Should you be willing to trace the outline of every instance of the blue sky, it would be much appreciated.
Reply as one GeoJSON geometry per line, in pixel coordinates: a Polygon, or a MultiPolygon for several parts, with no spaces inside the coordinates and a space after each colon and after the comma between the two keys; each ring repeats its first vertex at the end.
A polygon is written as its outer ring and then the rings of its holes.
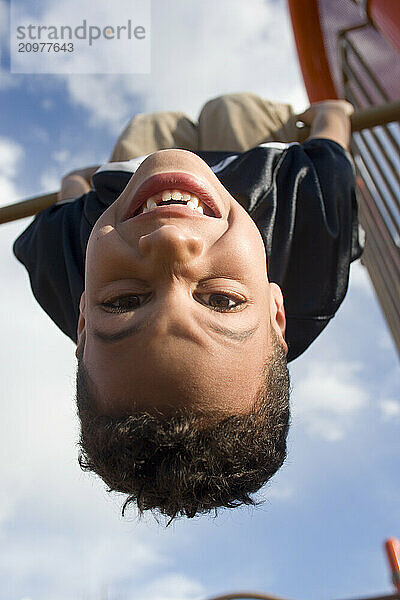
{"type": "MultiPolygon", "coordinates": [[[[400,536],[400,486],[398,475],[400,409],[398,356],[366,271],[359,261],[352,265],[348,293],[336,316],[306,353],[289,365],[293,388],[289,456],[283,468],[256,497],[266,501],[259,507],[227,510],[214,517],[180,520],[166,529],[149,515],[140,524],[133,515],[123,520],[120,515],[121,498],[107,493],[101,481],[80,471],[77,460],[78,425],[73,403],[75,363],[73,343],[55,327],[33,298],[25,270],[12,255],[12,242],[29,223],[31,218],[0,226],[2,296],[0,317],[4,343],[0,346],[3,417],[0,422],[0,600],[97,600],[197,600],[243,588],[300,600],[347,598],[392,591],[382,546],[385,537],[400,536]]],[[[137,111],[182,110],[195,119],[202,105],[210,98],[227,92],[252,91],[268,99],[291,103],[300,113],[308,105],[297,62],[285,3],[278,1],[203,0],[199,2],[152,0],[152,72],[148,75],[14,75],[7,73],[7,29],[1,31],[3,52],[0,85],[0,201],[2,205],[38,193],[57,190],[61,175],[72,168],[105,162],[122,127],[137,111]]],[[[0,16],[7,16],[6,5],[0,4],[0,16]]]]}

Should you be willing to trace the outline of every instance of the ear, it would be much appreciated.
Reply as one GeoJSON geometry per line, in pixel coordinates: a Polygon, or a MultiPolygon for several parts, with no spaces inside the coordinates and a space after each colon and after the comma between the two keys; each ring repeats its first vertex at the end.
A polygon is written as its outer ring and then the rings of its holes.
{"type": "Polygon", "coordinates": [[[285,340],[286,320],[284,306],[284,301],[281,289],[277,284],[272,282],[270,283],[271,299],[271,324],[279,338],[282,346],[284,347],[286,354],[288,351],[288,347],[285,340]]]}
{"type": "Polygon", "coordinates": [[[74,355],[78,358],[78,354],[82,351],[82,345],[84,344],[85,334],[85,316],[84,318],[85,310],[85,292],[83,292],[81,296],[79,306],[80,312],[77,329],[77,347],[74,355]]]}

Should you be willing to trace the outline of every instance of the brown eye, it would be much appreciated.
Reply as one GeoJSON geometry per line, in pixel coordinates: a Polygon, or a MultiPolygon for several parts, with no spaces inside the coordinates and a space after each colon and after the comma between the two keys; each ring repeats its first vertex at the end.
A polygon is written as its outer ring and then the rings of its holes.
{"type": "Polygon", "coordinates": [[[130,295],[117,298],[112,301],[102,303],[102,306],[106,308],[108,311],[118,313],[128,312],[130,310],[134,310],[140,307],[140,296],[136,295],[130,295]]]}
{"type": "Polygon", "coordinates": [[[240,305],[245,302],[241,299],[228,295],[220,293],[213,293],[209,294],[202,294],[209,297],[209,301],[207,303],[208,306],[214,310],[221,312],[227,312],[231,311],[235,309],[240,305]]]}

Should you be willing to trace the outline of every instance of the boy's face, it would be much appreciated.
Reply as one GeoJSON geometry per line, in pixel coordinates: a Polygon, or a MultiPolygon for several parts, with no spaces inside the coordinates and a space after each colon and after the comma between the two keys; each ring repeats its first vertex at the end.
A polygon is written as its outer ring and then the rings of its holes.
{"type": "MultiPolygon", "coordinates": [[[[286,352],[283,299],[279,286],[268,282],[264,244],[257,227],[246,211],[227,191],[207,164],[195,154],[184,150],[169,149],[153,153],[143,161],[120,196],[98,219],[87,242],[85,290],[81,298],[78,331],[78,347],[84,343],[83,361],[100,395],[98,411],[113,417],[131,413],[136,409],[168,413],[180,405],[207,412],[234,414],[248,411],[260,386],[263,366],[272,348],[269,320],[286,352]],[[149,212],[139,218],[125,219],[139,188],[150,176],[169,172],[191,174],[210,193],[222,217],[204,216],[185,207],[181,216],[149,212]],[[123,337],[122,333],[132,326],[138,329],[123,337]],[[119,334],[119,339],[108,341],[104,337],[119,334]]],[[[190,192],[189,186],[177,183],[164,187],[190,192]]]]}

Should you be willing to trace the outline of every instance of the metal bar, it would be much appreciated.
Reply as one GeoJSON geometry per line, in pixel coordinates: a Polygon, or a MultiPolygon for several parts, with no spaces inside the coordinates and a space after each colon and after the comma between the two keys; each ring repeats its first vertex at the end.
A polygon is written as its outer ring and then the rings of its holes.
{"type": "Polygon", "coordinates": [[[366,147],[367,152],[363,152],[356,140],[353,140],[354,145],[357,145],[359,152],[363,162],[363,166],[368,173],[377,190],[380,190],[379,197],[387,213],[388,218],[397,234],[400,238],[400,226],[398,217],[399,203],[396,197],[395,189],[391,186],[389,189],[386,179],[382,174],[382,169],[368,146],[360,131],[358,134],[366,147]],[[376,175],[373,170],[373,166],[380,175],[387,189],[388,195],[390,196],[393,203],[393,209],[389,204],[383,193],[384,189],[378,183],[376,175]],[[374,164],[368,164],[367,159],[373,163],[374,164]]]}
{"type": "MultiPolygon", "coordinates": [[[[363,192],[364,203],[360,204],[360,208],[363,212],[367,211],[371,215],[371,219],[374,225],[374,229],[383,243],[385,254],[391,260],[394,272],[400,273],[400,260],[399,249],[395,243],[386,223],[374,200],[373,195],[361,173],[357,180],[358,186],[358,190],[363,192]]],[[[359,166],[356,161],[356,165],[359,171],[359,166]]]]}
{"type": "MultiPolygon", "coordinates": [[[[400,100],[382,105],[374,106],[363,109],[356,110],[350,118],[352,131],[359,131],[362,129],[386,124],[400,119],[400,100]]],[[[57,192],[35,197],[13,204],[0,207],[0,224],[5,223],[34,215],[57,202],[57,192]]],[[[300,143],[309,137],[311,129],[307,126],[299,129],[298,140],[300,143]]]]}
{"type": "Polygon", "coordinates": [[[370,94],[365,88],[361,82],[359,78],[355,72],[347,62],[344,66],[343,64],[343,70],[347,77],[347,79],[353,83],[355,81],[357,84],[360,90],[361,90],[368,101],[369,104],[372,105],[374,104],[374,101],[370,94]]]}
{"type": "MultiPolygon", "coordinates": [[[[355,57],[357,58],[364,70],[364,72],[369,78],[385,101],[389,101],[389,97],[378,80],[371,71],[368,66],[351,41],[346,37],[346,33],[354,29],[358,29],[360,27],[355,27],[342,31],[343,36],[341,40],[340,48],[341,52],[340,53],[342,60],[341,62],[343,71],[343,66],[349,64],[349,67],[363,92],[363,87],[356,76],[349,63],[347,57],[347,50],[350,48],[355,57]],[[345,47],[345,53],[343,50],[345,47]]],[[[396,141],[391,132],[386,128],[384,128],[387,135],[390,139],[392,143],[396,146],[396,141]]]]}
{"type": "Polygon", "coordinates": [[[372,254],[370,256],[367,248],[365,251],[364,263],[367,270],[374,289],[375,294],[385,319],[388,328],[390,332],[396,349],[400,359],[400,328],[397,321],[393,318],[391,310],[386,301],[386,297],[383,292],[385,283],[384,279],[380,276],[379,269],[374,261],[372,254]]]}
{"type": "Polygon", "coordinates": [[[367,597],[352,599],[353,600],[400,600],[400,594],[395,593],[395,594],[390,595],[378,596],[371,597],[367,597]]]}
{"type": "MultiPolygon", "coordinates": [[[[393,324],[394,328],[400,332],[399,324],[400,326],[400,314],[395,294],[388,283],[389,278],[388,275],[390,272],[386,264],[382,261],[377,260],[377,257],[382,260],[382,254],[379,247],[379,242],[371,234],[371,228],[369,223],[369,239],[364,250],[365,254],[365,265],[369,271],[377,269],[375,280],[379,277],[380,283],[375,289],[376,294],[383,300],[382,304],[388,317],[390,317],[388,320],[393,324]]],[[[397,294],[397,298],[399,298],[399,294],[397,294]]],[[[399,287],[397,283],[397,288],[399,287]]]]}
{"type": "MultiPolygon", "coordinates": [[[[361,138],[367,150],[371,160],[374,162],[378,169],[388,188],[390,187],[391,194],[395,207],[399,212],[400,208],[400,203],[396,192],[400,189],[396,185],[395,189],[392,183],[388,181],[387,176],[383,171],[382,164],[378,162],[375,156],[376,152],[371,147],[366,136],[366,132],[361,131],[356,132],[361,138]]],[[[399,166],[396,166],[389,156],[381,141],[373,130],[369,129],[368,132],[371,135],[381,151],[388,164],[387,165],[390,171],[391,176],[400,184],[399,166]]],[[[395,138],[393,138],[394,144],[392,144],[393,154],[399,157],[400,153],[400,146],[395,138]]],[[[355,104],[355,100],[352,92],[348,92],[348,97],[353,104],[355,104]]],[[[386,135],[385,129],[380,134],[386,135]]],[[[389,212],[392,212],[390,208],[386,207],[389,212]]],[[[360,154],[362,155],[360,148],[359,150],[360,154]]],[[[355,139],[353,135],[353,140],[355,139]]]]}
{"type": "MultiPolygon", "coordinates": [[[[396,192],[399,188],[395,188],[392,182],[388,178],[382,167],[382,164],[377,159],[375,153],[371,148],[365,135],[365,132],[357,132],[357,134],[361,139],[367,151],[363,156],[367,156],[372,163],[379,174],[387,190],[388,194],[391,198],[393,202],[394,208],[399,209],[399,202],[396,196],[396,192]]],[[[395,214],[385,198],[383,194],[381,194],[385,207],[390,216],[391,220],[399,232],[399,225],[396,221],[395,214]]],[[[369,167],[365,159],[363,161],[371,176],[371,167],[369,167]]]]}
{"type": "MultiPolygon", "coordinates": [[[[206,600],[285,600],[285,599],[274,596],[264,594],[260,593],[244,592],[235,592],[213,597],[206,600]]],[[[395,593],[395,594],[380,596],[369,597],[365,598],[353,599],[351,600],[400,600],[400,594],[395,593]]]]}
{"type": "MultiPolygon", "coordinates": [[[[381,105],[376,105],[367,107],[362,109],[355,107],[355,111],[350,118],[352,132],[358,132],[364,129],[368,129],[372,127],[380,126],[400,120],[400,101],[394,101],[381,105]]],[[[301,143],[310,135],[311,128],[307,126],[299,129],[298,141],[301,143]]],[[[398,142],[394,141],[395,145],[398,142]]]]}
{"type": "Polygon", "coordinates": [[[207,600],[286,600],[288,599],[278,598],[278,597],[260,593],[246,592],[235,592],[210,598],[207,600]]]}
{"type": "Polygon", "coordinates": [[[357,177],[358,189],[363,191],[364,202],[361,204],[360,209],[367,210],[371,215],[372,222],[374,223],[374,229],[384,243],[386,253],[390,257],[396,272],[400,273],[400,256],[399,249],[390,233],[388,226],[378,208],[368,184],[362,177],[362,172],[361,177],[357,177]]]}
{"type": "MultiPolygon", "coordinates": [[[[379,235],[375,236],[375,223],[371,214],[369,219],[368,216],[369,203],[367,195],[369,194],[367,186],[361,187],[358,188],[364,200],[361,204],[360,211],[360,222],[364,228],[366,233],[366,242],[363,254],[363,263],[366,267],[385,318],[392,335],[397,350],[400,356],[400,316],[398,310],[398,296],[393,299],[389,280],[393,280],[393,276],[388,277],[388,272],[386,266],[381,264],[379,260],[383,253],[379,249],[379,235]]],[[[398,281],[399,270],[394,267],[391,272],[398,281]]]]}
{"type": "MultiPolygon", "coordinates": [[[[380,296],[384,296],[384,305],[387,310],[383,311],[389,314],[388,315],[392,323],[394,323],[394,328],[400,331],[400,314],[394,292],[391,293],[391,289],[388,285],[388,270],[387,265],[376,260],[377,255],[381,260],[382,256],[379,249],[379,242],[369,234],[369,240],[365,248],[365,265],[369,271],[372,266],[373,270],[377,265],[379,276],[383,281],[385,285],[381,285],[376,289],[376,293],[380,296]],[[369,258],[369,254],[373,253],[374,261],[374,265],[369,258]]],[[[371,230],[367,233],[371,234],[371,230]]],[[[400,298],[398,294],[396,298],[400,298]]]]}
{"type": "Polygon", "coordinates": [[[371,106],[367,108],[362,109],[355,107],[355,111],[350,118],[352,132],[357,132],[366,129],[400,120],[400,101],[394,101],[383,104],[371,106]]]}
{"type": "Polygon", "coordinates": [[[392,537],[386,540],[385,541],[384,545],[387,558],[392,575],[393,582],[398,592],[400,592],[400,543],[398,539],[392,537]]]}
{"type": "Polygon", "coordinates": [[[350,30],[346,30],[343,36],[341,41],[349,48],[358,60],[362,66],[365,72],[378,91],[381,95],[384,101],[389,102],[390,99],[383,87],[381,85],[379,81],[371,71],[369,67],[360,54],[349,38],[345,34],[350,30]]]}
{"type": "Polygon", "coordinates": [[[397,52],[400,52],[400,5],[398,0],[369,0],[367,7],[368,15],[373,22],[375,27],[381,34],[397,52]]]}
{"type": "MultiPolygon", "coordinates": [[[[393,104],[392,102],[386,104],[380,105],[375,105],[373,100],[369,93],[365,89],[363,85],[356,74],[352,69],[349,63],[345,63],[342,67],[344,73],[346,74],[347,80],[353,84],[356,82],[359,88],[364,95],[367,99],[370,105],[366,110],[370,109],[371,110],[376,107],[387,106],[393,104]]],[[[396,146],[396,141],[389,130],[387,134],[391,140],[392,144],[396,146]]],[[[375,123],[375,125],[370,123],[365,126],[359,129],[366,128],[371,128],[381,123],[375,123]]],[[[392,116],[394,116],[393,121],[400,121],[400,116],[398,112],[392,116]]],[[[382,119],[382,125],[389,122],[382,119]]],[[[356,129],[352,129],[352,131],[356,131],[356,129]]],[[[397,104],[396,100],[394,104],[397,104]]]]}
{"type": "Polygon", "coordinates": [[[34,215],[57,202],[57,192],[47,194],[27,199],[23,201],[6,206],[0,207],[0,224],[28,217],[34,215]]]}
{"type": "MultiPolygon", "coordinates": [[[[370,128],[369,133],[379,148],[384,158],[388,164],[395,180],[400,184],[400,172],[396,169],[394,164],[386,149],[379,138],[374,130],[370,128]]],[[[399,154],[400,152],[400,147],[392,149],[399,154]]],[[[361,134],[363,132],[358,132],[361,134]]]]}
{"type": "MultiPolygon", "coordinates": [[[[398,236],[400,236],[400,228],[399,224],[396,220],[395,216],[392,212],[392,209],[388,205],[386,200],[382,194],[378,192],[379,198],[383,205],[385,209],[391,223],[398,236]]],[[[363,161],[363,167],[366,171],[370,178],[378,191],[379,187],[376,183],[373,173],[370,166],[364,161],[363,155],[357,142],[353,136],[352,144],[357,150],[359,154],[363,161]]],[[[396,197],[393,191],[393,200],[396,206],[397,202],[396,197]]],[[[392,237],[391,233],[389,237],[392,237]]],[[[375,163],[375,159],[373,162],[375,163]]]]}
{"type": "MultiPolygon", "coordinates": [[[[398,255],[394,246],[394,241],[375,203],[371,194],[368,190],[367,183],[362,179],[364,183],[364,189],[359,184],[359,189],[364,199],[360,209],[360,222],[364,227],[367,239],[363,255],[363,263],[367,269],[377,297],[397,350],[400,356],[400,317],[397,311],[397,297],[393,298],[391,291],[399,287],[398,282],[398,255]]],[[[355,135],[352,137],[352,144],[358,151],[363,167],[368,173],[380,199],[388,212],[393,225],[398,230],[397,224],[383,197],[378,191],[375,180],[357,143],[355,135]]],[[[374,155],[364,135],[359,134],[370,158],[374,155]]],[[[354,77],[362,92],[370,98],[358,78],[354,77]]],[[[351,77],[353,73],[352,69],[343,68],[346,78],[351,77]]],[[[348,91],[348,99],[356,105],[353,94],[348,91]]],[[[398,146],[390,131],[389,138],[398,146]]],[[[341,65],[346,65],[346,55],[342,53],[344,60],[341,65]]],[[[379,170],[382,176],[382,171],[378,162],[379,170]]]]}
{"type": "Polygon", "coordinates": [[[310,104],[328,98],[338,98],[326,50],[320,15],[319,0],[287,0],[294,38],[303,79],[310,104]]]}
{"type": "MultiPolygon", "coordinates": [[[[400,143],[400,124],[396,122],[391,124],[392,126],[389,131],[392,137],[390,140],[387,131],[388,126],[386,125],[375,127],[373,130],[376,136],[381,142],[387,153],[392,153],[396,159],[400,160],[400,155],[399,151],[400,143]],[[396,137],[395,133],[397,134],[397,139],[396,137]],[[391,140],[394,139],[394,142],[391,140]]],[[[398,163],[395,163],[390,159],[394,167],[396,172],[400,173],[400,169],[398,163]]]]}
{"type": "MultiPolygon", "coordinates": [[[[387,183],[387,176],[384,175],[380,164],[375,157],[375,152],[372,151],[365,137],[365,133],[361,132],[357,132],[368,152],[367,153],[379,171],[388,189],[395,207],[399,211],[399,201],[396,192],[392,185],[387,183]]],[[[390,219],[391,219],[396,230],[398,230],[398,224],[395,216],[393,213],[392,209],[387,203],[383,195],[380,193],[381,200],[389,214],[390,219]]],[[[375,179],[363,157],[363,159],[364,165],[370,177],[378,189],[375,179]]],[[[352,143],[356,146],[361,158],[363,154],[354,135],[352,137],[352,143]]],[[[348,93],[349,98],[354,104],[354,97],[352,93],[348,93]]],[[[395,140],[395,151],[399,152],[399,148],[397,143],[395,140]]]]}
{"type": "MultiPolygon", "coordinates": [[[[379,226],[374,218],[369,206],[365,198],[365,189],[363,195],[364,201],[362,207],[360,210],[360,216],[364,222],[360,224],[363,226],[367,224],[368,232],[366,230],[366,243],[365,247],[367,247],[370,241],[375,241],[375,243],[380,243],[375,240],[380,239],[382,242],[379,226]]],[[[399,258],[398,255],[394,261],[392,253],[387,251],[387,240],[382,240],[386,243],[380,245],[381,251],[385,258],[383,262],[386,268],[391,270],[395,274],[400,272],[398,266],[399,258]]],[[[398,277],[391,275],[390,277],[392,284],[391,288],[399,288],[400,285],[398,277]]],[[[394,297],[394,305],[399,304],[394,297]]],[[[399,296],[400,298],[400,289],[398,289],[399,296]]]]}
{"type": "Polygon", "coordinates": [[[379,236],[383,243],[385,253],[390,257],[395,272],[400,272],[400,259],[399,252],[391,237],[386,224],[378,210],[367,186],[366,185],[364,190],[359,182],[358,191],[363,191],[363,202],[359,204],[359,210],[361,215],[367,212],[371,215],[371,219],[374,225],[374,230],[379,236]]]}

